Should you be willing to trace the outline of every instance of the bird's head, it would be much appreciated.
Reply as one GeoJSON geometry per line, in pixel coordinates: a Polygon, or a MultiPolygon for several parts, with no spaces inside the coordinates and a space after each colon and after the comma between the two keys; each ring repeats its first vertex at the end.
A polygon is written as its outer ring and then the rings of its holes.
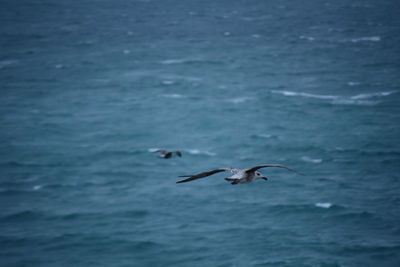
{"type": "Polygon", "coordinates": [[[264,176],[259,172],[256,171],[255,174],[256,179],[259,179],[268,180],[268,178],[264,176]]]}

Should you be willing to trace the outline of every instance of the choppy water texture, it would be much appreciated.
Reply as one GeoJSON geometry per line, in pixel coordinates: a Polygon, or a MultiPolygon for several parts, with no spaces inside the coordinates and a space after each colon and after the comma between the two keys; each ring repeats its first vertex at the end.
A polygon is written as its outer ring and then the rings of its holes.
{"type": "Polygon", "coordinates": [[[332,266],[400,266],[400,190],[399,50],[400,36],[399,1],[358,0],[294,1],[226,1],[127,1],[85,0],[63,1],[3,0],[0,11],[0,87],[0,154],[0,266],[332,266]],[[246,168],[265,163],[281,163],[304,173],[304,177],[279,168],[262,170],[270,180],[235,186],[227,184],[222,173],[186,184],[175,184],[178,176],[224,167],[246,168]],[[159,159],[153,151],[159,148],[183,151],[183,158],[159,159]]]}

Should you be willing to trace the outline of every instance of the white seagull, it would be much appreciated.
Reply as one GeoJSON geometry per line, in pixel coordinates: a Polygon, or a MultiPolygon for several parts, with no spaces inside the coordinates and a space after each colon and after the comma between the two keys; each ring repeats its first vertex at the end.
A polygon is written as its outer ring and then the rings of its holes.
{"type": "Polygon", "coordinates": [[[259,179],[268,180],[268,178],[264,176],[260,172],[256,171],[261,168],[274,167],[284,168],[291,171],[301,175],[304,175],[288,167],[278,164],[264,164],[266,165],[261,165],[246,169],[222,168],[200,173],[193,175],[184,175],[178,177],[190,177],[183,180],[181,180],[176,183],[183,183],[210,176],[216,173],[228,171],[234,174],[224,180],[231,182],[232,185],[237,184],[242,184],[249,183],[255,180],[259,179]]]}

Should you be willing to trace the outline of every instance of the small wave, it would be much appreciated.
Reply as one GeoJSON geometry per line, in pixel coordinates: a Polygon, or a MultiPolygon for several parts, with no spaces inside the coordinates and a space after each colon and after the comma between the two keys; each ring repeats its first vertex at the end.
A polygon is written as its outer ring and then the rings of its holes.
{"type": "Polygon", "coordinates": [[[136,218],[141,218],[146,216],[150,213],[148,211],[144,210],[128,210],[120,213],[120,215],[125,216],[123,217],[136,218]]]}
{"type": "MultiPolygon", "coordinates": [[[[88,219],[93,218],[91,219],[95,219],[99,217],[104,216],[104,213],[96,212],[69,212],[71,213],[59,214],[54,215],[50,218],[60,220],[75,220],[84,218],[88,219]]],[[[123,211],[119,211],[110,213],[107,214],[115,218],[118,217],[123,217],[135,219],[139,219],[144,217],[148,215],[149,213],[148,211],[144,210],[127,210],[123,211]]]]}
{"type": "Polygon", "coordinates": [[[186,58],[181,59],[171,59],[163,60],[159,63],[166,65],[182,64],[193,63],[204,62],[204,60],[199,58],[186,58]]]}
{"type": "Polygon", "coordinates": [[[242,103],[248,101],[252,99],[251,97],[237,97],[239,98],[234,98],[228,99],[225,101],[236,104],[242,103]]]}
{"type": "Polygon", "coordinates": [[[40,213],[34,211],[28,210],[24,211],[22,211],[6,215],[2,217],[3,220],[8,221],[25,221],[38,219],[42,217],[43,215],[40,213]]]}
{"type": "MultiPolygon", "coordinates": [[[[282,213],[312,213],[319,212],[319,209],[316,209],[316,204],[312,205],[313,204],[280,204],[278,205],[274,205],[270,207],[271,212],[282,213]]],[[[325,204],[327,203],[323,203],[321,204],[325,204]]],[[[319,204],[321,203],[316,203],[319,204]]]]}
{"type": "Polygon", "coordinates": [[[0,194],[4,196],[9,196],[24,195],[36,192],[38,190],[32,189],[14,189],[0,188],[0,194]]]}
{"type": "Polygon", "coordinates": [[[400,248],[400,245],[398,245],[392,244],[394,245],[386,244],[358,244],[356,245],[349,245],[343,246],[340,250],[346,253],[358,254],[359,253],[367,253],[380,254],[379,258],[384,259],[383,257],[384,257],[386,258],[387,257],[382,255],[398,255],[398,252],[400,248]]]}
{"type": "Polygon", "coordinates": [[[330,100],[339,98],[338,96],[330,95],[323,95],[313,94],[301,92],[286,91],[282,91],[272,90],[271,92],[284,95],[285,96],[299,96],[311,98],[324,99],[330,99],[330,100]]]}
{"type": "Polygon", "coordinates": [[[38,167],[47,166],[45,165],[41,165],[41,164],[25,162],[17,161],[3,161],[5,162],[0,162],[0,166],[3,167],[38,167]]]}
{"type": "Polygon", "coordinates": [[[379,92],[366,94],[362,94],[356,95],[351,97],[351,99],[356,99],[354,100],[361,99],[366,99],[379,97],[383,97],[388,96],[392,94],[399,92],[397,91],[387,91],[385,92],[379,92]]]}
{"type": "Polygon", "coordinates": [[[347,85],[350,86],[357,86],[361,84],[360,82],[349,81],[348,83],[347,81],[347,85]]]}
{"type": "Polygon", "coordinates": [[[256,135],[257,137],[266,138],[268,139],[272,137],[272,135],[268,134],[260,134],[256,135]]]}
{"type": "Polygon", "coordinates": [[[379,36],[372,36],[370,37],[365,37],[355,38],[351,39],[351,42],[355,43],[360,42],[377,42],[381,41],[381,37],[379,36]]]}
{"type": "Polygon", "coordinates": [[[299,35],[299,39],[301,39],[309,41],[314,41],[315,39],[315,37],[301,35],[300,37],[299,35]]]}
{"type": "Polygon", "coordinates": [[[60,69],[64,69],[66,66],[63,64],[57,64],[53,66],[55,67],[53,68],[60,69]]]}
{"type": "Polygon", "coordinates": [[[203,151],[196,149],[187,149],[189,150],[185,150],[190,154],[195,155],[200,155],[215,156],[216,154],[216,153],[208,151],[203,151]]]}
{"type": "Polygon", "coordinates": [[[338,104],[349,105],[353,104],[358,105],[373,105],[379,103],[374,99],[388,96],[396,93],[399,91],[389,91],[370,93],[354,95],[349,97],[332,95],[326,95],[312,94],[303,92],[283,91],[271,90],[272,93],[280,94],[286,96],[294,97],[298,96],[308,98],[312,98],[326,100],[331,100],[333,104],[338,104]]]}
{"type": "Polygon", "coordinates": [[[188,97],[180,94],[162,94],[164,95],[160,95],[163,97],[177,99],[187,98],[188,97]]]}
{"type": "Polygon", "coordinates": [[[332,151],[331,149],[332,152],[345,153],[353,153],[361,155],[372,156],[399,156],[400,154],[400,150],[374,150],[356,149],[339,147],[335,147],[332,151]]]}
{"type": "Polygon", "coordinates": [[[317,202],[319,203],[315,203],[315,206],[320,208],[324,208],[327,209],[332,207],[332,203],[327,202],[323,203],[324,202],[317,202]]]}
{"type": "Polygon", "coordinates": [[[94,159],[103,160],[109,158],[121,157],[121,158],[134,155],[141,154],[145,151],[141,150],[135,150],[125,149],[127,150],[121,149],[112,149],[104,148],[103,150],[97,151],[94,152],[90,154],[90,158],[91,156],[93,160],[94,159]]]}
{"type": "Polygon", "coordinates": [[[188,61],[187,59],[167,59],[169,60],[165,60],[161,61],[161,64],[169,65],[174,64],[180,64],[184,63],[188,61]]]}
{"type": "Polygon", "coordinates": [[[94,213],[76,212],[72,212],[70,213],[69,213],[53,215],[52,216],[51,218],[57,220],[65,220],[67,221],[80,219],[84,218],[86,219],[91,218],[95,218],[101,215],[100,213],[94,213]]]}
{"type": "Polygon", "coordinates": [[[37,191],[35,190],[39,190],[44,187],[43,186],[43,185],[35,185],[37,186],[33,186],[33,190],[37,191]]]}
{"type": "Polygon", "coordinates": [[[164,80],[163,79],[162,84],[167,85],[171,85],[175,83],[174,81],[170,80],[164,80]]]}
{"type": "Polygon", "coordinates": [[[153,250],[157,247],[159,247],[163,245],[157,242],[149,241],[136,241],[133,243],[129,242],[129,247],[131,248],[133,244],[133,248],[136,250],[149,250],[149,251],[153,250]]]}
{"type": "MultiPolygon", "coordinates": [[[[80,211],[74,212],[69,212],[65,213],[61,211],[61,213],[45,214],[40,213],[31,211],[24,211],[19,213],[11,214],[5,217],[5,219],[10,220],[22,219],[33,218],[45,218],[49,220],[61,220],[70,221],[84,219],[96,219],[104,215],[104,213],[98,212],[84,212],[80,211]]],[[[109,213],[106,214],[114,217],[123,217],[135,219],[139,219],[145,217],[149,212],[145,210],[129,210],[125,211],[121,211],[109,213]]]]}
{"type": "Polygon", "coordinates": [[[1,69],[5,68],[9,66],[18,64],[18,61],[16,60],[3,60],[1,61],[0,62],[0,69],[1,69]]]}
{"type": "Polygon", "coordinates": [[[318,164],[316,163],[321,163],[322,161],[322,159],[317,159],[311,158],[307,156],[304,156],[300,158],[302,159],[302,160],[306,162],[314,163],[318,164]]]}
{"type": "Polygon", "coordinates": [[[167,65],[181,65],[189,64],[187,65],[194,64],[219,64],[223,62],[219,61],[215,58],[206,58],[198,57],[194,57],[192,58],[184,58],[168,59],[160,61],[160,64],[167,65]]]}
{"type": "Polygon", "coordinates": [[[338,99],[333,101],[332,100],[332,104],[339,105],[359,105],[370,106],[375,105],[379,103],[379,101],[363,100],[345,99],[338,99]]]}
{"type": "Polygon", "coordinates": [[[255,134],[250,137],[256,138],[269,139],[278,139],[279,137],[277,135],[262,133],[258,134],[255,134]]]}
{"type": "Polygon", "coordinates": [[[364,211],[358,211],[360,212],[353,211],[349,211],[344,213],[336,215],[334,216],[340,220],[347,219],[353,220],[351,219],[358,220],[364,220],[367,218],[373,218],[374,216],[374,214],[370,212],[364,211]]]}

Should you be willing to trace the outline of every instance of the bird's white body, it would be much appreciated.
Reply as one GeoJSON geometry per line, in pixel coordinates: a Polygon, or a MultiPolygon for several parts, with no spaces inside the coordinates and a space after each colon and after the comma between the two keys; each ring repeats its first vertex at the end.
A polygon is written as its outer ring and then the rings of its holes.
{"type": "Polygon", "coordinates": [[[254,172],[246,173],[246,170],[232,169],[233,170],[229,170],[234,174],[229,177],[224,179],[234,184],[242,184],[249,183],[258,179],[267,179],[258,172],[254,172]]]}
{"type": "Polygon", "coordinates": [[[258,179],[268,180],[268,178],[264,176],[259,172],[257,170],[261,168],[274,167],[284,168],[293,172],[301,174],[296,171],[285,166],[277,164],[267,164],[263,165],[256,166],[248,169],[244,169],[222,168],[213,170],[192,175],[184,175],[179,177],[189,177],[176,183],[183,183],[195,180],[202,178],[221,172],[228,171],[233,174],[229,177],[224,179],[232,184],[242,184],[249,183],[258,179]]]}

